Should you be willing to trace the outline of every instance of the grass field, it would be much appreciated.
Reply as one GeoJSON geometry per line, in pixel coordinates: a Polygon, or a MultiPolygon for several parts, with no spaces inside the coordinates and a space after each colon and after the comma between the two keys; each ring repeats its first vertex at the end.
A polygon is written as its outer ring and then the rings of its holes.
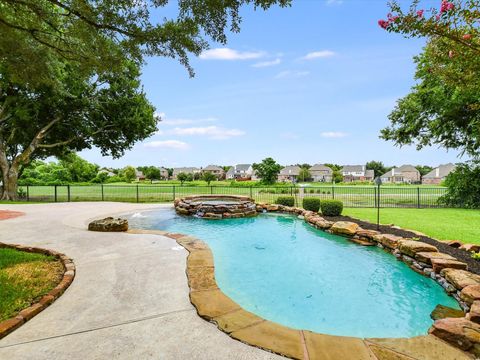
{"type": "Polygon", "coordinates": [[[0,248],[0,321],[7,319],[15,315],[21,310],[29,306],[39,298],[47,293],[57,285],[63,274],[63,265],[55,258],[43,255],[24,252],[11,249],[0,248]]]}
{"type": "MultiPolygon", "coordinates": [[[[402,227],[419,231],[434,238],[442,240],[458,240],[465,243],[475,243],[480,244],[480,210],[456,209],[393,209],[380,209],[380,222],[383,224],[394,224],[402,227]]],[[[376,222],[376,209],[354,208],[345,208],[343,214],[356,218],[372,222],[376,222]]]]}
{"type": "MultiPolygon", "coordinates": [[[[275,186],[221,186],[216,182],[211,186],[193,185],[135,184],[82,185],[56,186],[28,186],[28,201],[78,201],[103,201],[148,202],[168,202],[174,199],[190,195],[204,195],[208,194],[231,195],[241,195],[253,197],[257,202],[264,202],[273,203],[279,196],[296,196],[301,205],[301,197],[317,197],[321,199],[337,199],[343,201],[346,207],[375,207],[377,188],[373,186],[313,186],[309,187],[275,186]]],[[[438,206],[437,199],[445,193],[445,189],[440,187],[394,186],[390,187],[384,186],[381,190],[380,204],[385,207],[401,206],[412,207],[433,207],[438,206]]],[[[23,186],[23,191],[27,194],[27,187],[23,186]]]]}

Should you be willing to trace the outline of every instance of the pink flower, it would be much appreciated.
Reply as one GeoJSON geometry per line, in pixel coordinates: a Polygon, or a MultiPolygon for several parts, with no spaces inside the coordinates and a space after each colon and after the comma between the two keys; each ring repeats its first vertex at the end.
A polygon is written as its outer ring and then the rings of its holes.
{"type": "Polygon", "coordinates": [[[454,9],[454,4],[451,2],[446,1],[448,0],[443,0],[441,4],[440,13],[444,13],[446,12],[454,9]]]}
{"type": "Polygon", "coordinates": [[[387,29],[390,24],[388,21],[383,20],[379,20],[378,23],[381,28],[386,29],[387,29]]]}
{"type": "Polygon", "coordinates": [[[422,18],[423,18],[424,14],[424,10],[422,9],[423,10],[418,10],[417,13],[416,11],[417,17],[422,18]]]}
{"type": "Polygon", "coordinates": [[[440,15],[436,15],[436,19],[437,21],[441,19],[440,15]]]}
{"type": "Polygon", "coordinates": [[[472,36],[470,35],[472,34],[465,34],[461,37],[465,40],[470,40],[472,36]]]}
{"type": "Polygon", "coordinates": [[[454,51],[450,50],[448,54],[449,58],[453,58],[455,54],[454,51]]]}

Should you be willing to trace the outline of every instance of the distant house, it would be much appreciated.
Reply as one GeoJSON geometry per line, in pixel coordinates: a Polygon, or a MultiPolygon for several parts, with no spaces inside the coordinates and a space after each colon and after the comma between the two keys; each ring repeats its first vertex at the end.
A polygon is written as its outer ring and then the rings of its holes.
{"type": "Polygon", "coordinates": [[[159,167],[160,174],[160,178],[164,180],[168,180],[169,176],[169,173],[167,169],[163,167],[159,167]]]}
{"type": "Polygon", "coordinates": [[[141,181],[146,179],[146,178],[142,171],[137,170],[135,171],[136,179],[137,181],[141,181]]]}
{"type": "Polygon", "coordinates": [[[253,173],[253,169],[251,164],[237,164],[237,165],[230,167],[226,174],[226,179],[231,180],[241,179],[244,180],[250,180],[252,177],[253,173]]]}
{"type": "Polygon", "coordinates": [[[395,167],[389,171],[381,176],[382,183],[406,183],[410,184],[419,183],[421,179],[421,175],[419,171],[415,167],[411,165],[403,165],[397,168],[395,167]]]}
{"type": "Polygon", "coordinates": [[[213,174],[220,180],[220,179],[224,179],[225,175],[225,172],[223,168],[215,165],[208,165],[208,166],[202,169],[201,171],[202,173],[209,172],[213,174]]]}
{"type": "Polygon", "coordinates": [[[343,177],[343,182],[364,181],[373,181],[374,177],[374,170],[367,170],[365,165],[346,165],[340,170],[343,177]]]}
{"type": "Polygon", "coordinates": [[[281,170],[278,176],[278,181],[281,182],[296,182],[300,173],[301,169],[299,166],[293,165],[295,166],[287,166],[282,169],[281,170]]]}
{"type": "Polygon", "coordinates": [[[441,183],[451,172],[455,170],[456,166],[451,163],[447,163],[449,164],[440,165],[422,177],[422,184],[429,184],[433,185],[433,184],[437,185],[441,183]]]}
{"type": "Polygon", "coordinates": [[[181,167],[179,168],[174,168],[173,171],[172,177],[174,180],[178,180],[177,179],[178,174],[183,173],[187,174],[191,174],[193,175],[201,172],[201,170],[195,167],[181,167]]]}
{"type": "Polygon", "coordinates": [[[111,169],[103,168],[99,170],[97,174],[101,174],[105,173],[108,177],[112,177],[116,175],[111,169]]]}
{"type": "Polygon", "coordinates": [[[310,173],[313,181],[316,182],[332,182],[333,172],[333,170],[329,167],[322,164],[314,164],[309,170],[310,173]]]}

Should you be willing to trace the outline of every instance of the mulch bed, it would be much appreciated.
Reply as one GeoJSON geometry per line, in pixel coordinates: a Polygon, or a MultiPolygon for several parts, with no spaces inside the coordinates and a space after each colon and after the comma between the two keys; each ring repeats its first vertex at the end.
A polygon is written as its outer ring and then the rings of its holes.
{"type": "Polygon", "coordinates": [[[5,210],[0,210],[0,220],[3,220],[15,218],[21,216],[26,214],[22,212],[5,210]]]}
{"type": "MultiPolygon", "coordinates": [[[[419,238],[423,242],[436,246],[440,252],[448,254],[456,258],[460,261],[467,263],[469,272],[480,274],[480,261],[472,259],[469,252],[452,247],[445,243],[431,238],[430,237],[417,235],[415,233],[401,229],[397,229],[390,226],[380,225],[379,231],[383,233],[387,233],[407,238],[413,238],[411,237],[419,238]]],[[[332,221],[350,221],[355,222],[360,225],[364,229],[373,230],[377,230],[377,225],[372,223],[359,220],[346,216],[328,217],[324,216],[325,219],[332,221]]]]}

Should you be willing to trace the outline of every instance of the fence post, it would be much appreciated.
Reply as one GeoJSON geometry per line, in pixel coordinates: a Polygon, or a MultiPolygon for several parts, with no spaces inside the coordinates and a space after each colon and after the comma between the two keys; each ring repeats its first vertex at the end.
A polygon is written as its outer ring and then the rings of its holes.
{"type": "Polygon", "coordinates": [[[57,185],[55,185],[54,188],[54,201],[57,202],[57,185]]]}
{"type": "Polygon", "coordinates": [[[213,187],[211,184],[210,189],[210,194],[213,194],[213,187]]]}
{"type": "Polygon", "coordinates": [[[173,201],[175,201],[176,197],[176,188],[174,184],[173,187],[173,191],[172,189],[173,195],[173,201]]]}
{"type": "Polygon", "coordinates": [[[377,206],[377,189],[378,188],[374,187],[374,205],[376,209],[377,206]]]}
{"type": "Polygon", "coordinates": [[[251,185],[250,187],[250,198],[254,199],[253,198],[253,190],[251,185]]]}
{"type": "Polygon", "coordinates": [[[30,200],[29,195],[29,185],[26,186],[27,191],[27,195],[26,193],[27,198],[27,202],[30,200]]]}
{"type": "Polygon", "coordinates": [[[67,197],[69,203],[71,200],[70,185],[69,183],[67,186],[67,197]]]}
{"type": "Polygon", "coordinates": [[[417,187],[417,208],[420,208],[420,189],[421,188],[417,187]]]}
{"type": "Polygon", "coordinates": [[[102,182],[101,187],[101,200],[104,201],[104,186],[102,182]]]}
{"type": "Polygon", "coordinates": [[[139,186],[137,183],[136,188],[136,200],[138,204],[139,201],[139,186]]]}
{"type": "Polygon", "coordinates": [[[332,186],[332,199],[335,199],[335,186],[332,186]]]}

